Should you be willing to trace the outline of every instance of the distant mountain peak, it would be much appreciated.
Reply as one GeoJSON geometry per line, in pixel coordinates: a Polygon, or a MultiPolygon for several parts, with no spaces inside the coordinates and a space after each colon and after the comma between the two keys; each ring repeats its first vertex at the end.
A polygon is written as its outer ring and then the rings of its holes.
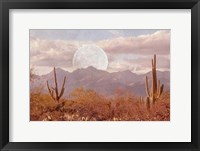
{"type": "Polygon", "coordinates": [[[106,71],[98,69],[92,66],[89,66],[85,68],[79,68],[73,71],[73,72],[77,73],[75,72],[97,72],[95,73],[100,72],[106,72],[106,71]]]}
{"type": "MultiPolygon", "coordinates": [[[[62,75],[60,74],[64,75],[69,73],[69,72],[59,67],[55,68],[56,70],[56,74],[62,75]]],[[[51,69],[53,70],[49,73],[45,75],[53,75],[54,73],[54,69],[51,69]]],[[[44,74],[43,76],[45,76],[44,74]]]]}
{"type": "Polygon", "coordinates": [[[65,70],[59,67],[57,67],[56,69],[55,67],[56,71],[65,71],[65,70]]]}
{"type": "Polygon", "coordinates": [[[98,70],[98,69],[92,66],[88,66],[88,67],[84,69],[88,70],[98,70]]]}
{"type": "MultiPolygon", "coordinates": [[[[109,95],[113,95],[115,92],[116,88],[121,88],[139,96],[144,96],[145,94],[145,78],[146,74],[151,81],[151,72],[139,75],[129,70],[127,70],[115,72],[110,73],[106,71],[96,69],[95,67],[91,66],[90,66],[86,68],[77,69],[72,72],[65,71],[64,69],[60,68],[56,68],[57,79],[59,84],[62,84],[64,75],[65,76],[67,76],[67,80],[65,86],[66,90],[64,95],[67,96],[75,89],[82,86],[87,89],[93,89],[97,92],[103,94],[109,95]]],[[[40,86],[41,84],[45,87],[44,92],[48,94],[48,89],[46,89],[46,81],[49,80],[49,85],[54,84],[54,76],[53,69],[51,72],[45,75],[38,77],[38,78],[31,86],[32,88],[40,86]]],[[[168,90],[170,85],[170,76],[169,72],[167,72],[157,71],[157,76],[160,81],[165,85],[165,90],[168,90]]]]}
{"type": "Polygon", "coordinates": [[[132,72],[129,70],[125,70],[123,71],[113,72],[114,75],[137,75],[137,74],[132,72]]]}
{"type": "Polygon", "coordinates": [[[133,71],[127,70],[123,70],[125,71],[120,71],[127,74],[136,74],[132,72],[133,71]]]}

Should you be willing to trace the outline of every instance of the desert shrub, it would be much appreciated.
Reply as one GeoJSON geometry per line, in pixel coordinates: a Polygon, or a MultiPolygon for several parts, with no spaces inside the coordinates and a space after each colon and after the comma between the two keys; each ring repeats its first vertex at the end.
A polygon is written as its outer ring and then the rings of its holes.
{"type": "Polygon", "coordinates": [[[110,115],[110,109],[109,102],[104,96],[100,95],[93,90],[86,90],[83,88],[77,88],[70,94],[71,100],[66,101],[65,106],[65,111],[67,112],[78,119],[88,120],[105,120],[109,118],[108,116],[110,115]],[[74,116],[75,115],[77,116],[74,116]]]}
{"type": "Polygon", "coordinates": [[[41,88],[35,88],[31,90],[30,95],[30,120],[38,120],[39,117],[48,109],[54,107],[56,103],[54,102],[48,94],[44,94],[40,92],[42,92],[41,88]]]}
{"type": "Polygon", "coordinates": [[[169,92],[165,92],[154,105],[152,105],[150,110],[147,109],[145,101],[141,102],[138,98],[131,94],[126,93],[115,96],[111,98],[106,97],[97,93],[93,90],[87,90],[83,88],[76,88],[70,95],[69,99],[63,99],[60,104],[58,104],[52,100],[48,94],[42,94],[39,92],[35,91],[35,93],[31,93],[31,120],[49,120],[47,121],[53,120],[53,121],[57,120],[62,121],[60,120],[69,121],[161,121],[170,120],[170,96],[169,92]]]}
{"type": "Polygon", "coordinates": [[[161,97],[155,104],[156,105],[153,105],[150,111],[151,115],[151,120],[158,121],[162,120],[167,121],[171,120],[170,119],[170,94],[169,92],[165,92],[161,97]]]}

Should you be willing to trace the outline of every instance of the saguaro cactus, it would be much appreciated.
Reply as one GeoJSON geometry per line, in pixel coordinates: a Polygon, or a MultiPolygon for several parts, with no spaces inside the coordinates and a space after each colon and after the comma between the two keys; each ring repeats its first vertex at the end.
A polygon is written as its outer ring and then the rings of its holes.
{"type": "Polygon", "coordinates": [[[164,85],[162,85],[164,84],[160,85],[160,80],[157,81],[156,68],[156,56],[154,53],[154,58],[152,60],[152,80],[151,91],[149,91],[148,81],[148,77],[146,75],[146,87],[147,101],[146,99],[147,103],[147,107],[150,108],[150,102],[153,102],[153,105],[158,99],[158,97],[159,99],[163,91],[164,85]]]}
{"type": "Polygon", "coordinates": [[[55,87],[51,87],[50,89],[48,81],[47,79],[47,86],[49,93],[53,100],[54,100],[59,103],[60,98],[61,98],[64,93],[64,89],[65,91],[64,87],[66,79],[66,75],[64,78],[60,93],[58,91],[58,86],[57,81],[56,70],[54,66],[54,79],[55,87]]]}

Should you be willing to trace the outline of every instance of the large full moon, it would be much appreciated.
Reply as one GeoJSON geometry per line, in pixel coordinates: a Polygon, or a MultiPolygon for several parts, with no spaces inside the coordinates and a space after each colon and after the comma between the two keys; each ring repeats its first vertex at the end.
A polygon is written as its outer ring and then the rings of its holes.
{"type": "Polygon", "coordinates": [[[82,68],[86,68],[90,66],[92,66],[98,69],[102,70],[106,70],[108,65],[108,59],[106,54],[103,49],[95,45],[85,45],[81,47],[75,52],[73,59],[73,68],[75,69],[82,68]]]}

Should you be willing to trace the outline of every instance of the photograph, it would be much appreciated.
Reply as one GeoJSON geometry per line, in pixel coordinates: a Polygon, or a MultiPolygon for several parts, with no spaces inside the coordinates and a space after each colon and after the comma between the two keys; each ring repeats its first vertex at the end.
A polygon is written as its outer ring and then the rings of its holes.
{"type": "Polygon", "coordinates": [[[29,45],[30,59],[29,63],[30,71],[30,106],[30,121],[170,121],[170,37],[171,29],[29,29],[29,45]]]}

